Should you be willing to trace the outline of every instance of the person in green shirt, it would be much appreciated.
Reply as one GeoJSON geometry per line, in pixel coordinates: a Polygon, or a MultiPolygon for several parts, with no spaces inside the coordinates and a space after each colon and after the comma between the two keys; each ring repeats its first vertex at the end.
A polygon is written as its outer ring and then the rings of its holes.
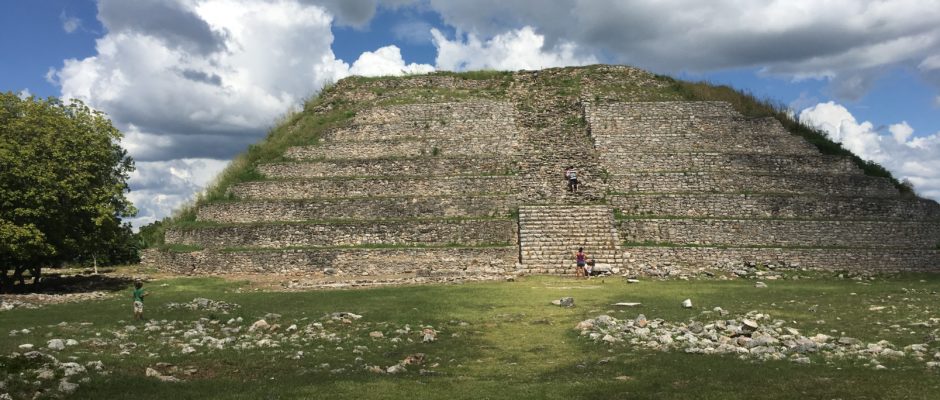
{"type": "Polygon", "coordinates": [[[135,281],[133,294],[134,304],[134,320],[143,320],[143,298],[150,294],[142,289],[143,284],[139,279],[135,281]]]}

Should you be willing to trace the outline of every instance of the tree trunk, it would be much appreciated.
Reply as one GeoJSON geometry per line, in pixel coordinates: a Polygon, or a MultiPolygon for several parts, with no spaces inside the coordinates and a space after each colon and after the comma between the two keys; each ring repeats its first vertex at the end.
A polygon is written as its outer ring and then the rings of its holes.
{"type": "MultiPolygon", "coordinates": [[[[25,288],[25,277],[24,279],[23,274],[25,267],[15,267],[12,279],[13,281],[18,281],[19,283],[18,291],[23,291],[25,288]]],[[[16,283],[14,282],[11,284],[11,288],[16,283]]]]}
{"type": "Polygon", "coordinates": [[[40,266],[35,266],[31,271],[31,272],[33,276],[33,285],[38,285],[41,279],[41,273],[42,267],[40,266]]]}
{"type": "Polygon", "coordinates": [[[93,254],[93,260],[94,274],[97,275],[98,275],[98,271],[97,260],[96,254],[93,254]]]}
{"type": "Polygon", "coordinates": [[[10,278],[8,274],[9,270],[5,268],[2,270],[0,270],[0,293],[6,293],[12,290],[12,283],[10,278]]]}

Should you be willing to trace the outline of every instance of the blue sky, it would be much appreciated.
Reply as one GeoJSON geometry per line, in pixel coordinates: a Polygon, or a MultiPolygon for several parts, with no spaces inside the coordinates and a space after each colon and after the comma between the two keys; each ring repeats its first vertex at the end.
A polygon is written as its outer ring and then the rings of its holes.
{"type": "Polygon", "coordinates": [[[261,137],[274,120],[327,83],[352,74],[370,75],[420,73],[438,69],[530,69],[601,62],[633,65],[686,79],[724,83],[790,105],[797,118],[821,128],[862,157],[880,162],[902,178],[911,179],[920,194],[940,200],[940,23],[940,0],[835,1],[819,2],[798,0],[743,3],[732,1],[560,0],[549,2],[514,0],[443,1],[429,0],[4,0],[0,25],[0,90],[79,98],[108,114],[126,135],[124,144],[138,162],[138,172],[131,178],[132,198],[141,210],[138,225],[164,217],[208,183],[230,158],[261,137]]]}

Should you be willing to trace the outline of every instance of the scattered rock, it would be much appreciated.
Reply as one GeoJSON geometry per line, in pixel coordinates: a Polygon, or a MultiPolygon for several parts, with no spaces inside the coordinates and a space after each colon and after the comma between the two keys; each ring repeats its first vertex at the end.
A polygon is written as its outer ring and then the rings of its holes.
{"type": "Polygon", "coordinates": [[[60,351],[65,349],[65,343],[63,340],[59,339],[52,339],[47,342],[47,348],[51,350],[60,351]]]}
{"type": "Polygon", "coordinates": [[[372,331],[374,332],[370,332],[369,335],[371,338],[378,339],[384,338],[384,334],[382,332],[378,331],[372,331]]]}
{"type": "Polygon", "coordinates": [[[643,303],[635,302],[618,302],[620,303],[616,303],[612,304],[615,306],[630,307],[634,307],[639,306],[643,303]]]}
{"type": "Polygon", "coordinates": [[[253,332],[261,330],[266,330],[270,328],[270,325],[263,319],[261,319],[255,322],[249,327],[248,332],[253,332]]]}
{"type": "Polygon", "coordinates": [[[693,308],[691,299],[685,299],[681,304],[682,307],[685,308],[693,308]]]}
{"type": "Polygon", "coordinates": [[[241,307],[237,304],[224,302],[225,301],[218,301],[205,298],[194,298],[193,300],[187,303],[169,303],[165,305],[169,309],[186,309],[194,311],[198,311],[202,310],[205,311],[218,312],[225,314],[241,307]]]}
{"type": "Polygon", "coordinates": [[[637,279],[626,279],[627,283],[633,284],[641,282],[637,279]]]}
{"type": "Polygon", "coordinates": [[[766,283],[759,281],[755,283],[755,288],[766,288],[768,287],[766,283]]]}
{"type": "Polygon", "coordinates": [[[552,301],[552,304],[555,305],[565,307],[573,307],[574,305],[574,299],[571,297],[563,297],[560,299],[552,301]]]}
{"type": "Polygon", "coordinates": [[[422,332],[423,335],[422,340],[423,343],[427,343],[432,342],[436,340],[437,333],[434,329],[430,328],[425,328],[422,332]]]}
{"type": "Polygon", "coordinates": [[[79,385],[75,383],[72,383],[63,378],[60,382],[58,388],[59,391],[66,394],[70,394],[76,391],[79,387],[79,385]]]}

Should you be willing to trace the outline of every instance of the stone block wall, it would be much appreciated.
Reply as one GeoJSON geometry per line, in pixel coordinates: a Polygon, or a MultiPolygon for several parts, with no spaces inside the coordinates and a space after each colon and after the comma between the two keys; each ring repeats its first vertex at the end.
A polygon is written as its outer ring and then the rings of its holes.
{"type": "Polygon", "coordinates": [[[914,272],[936,272],[940,266],[940,250],[920,249],[829,249],[825,248],[805,249],[779,248],[728,248],[706,247],[630,247],[624,251],[625,267],[631,272],[640,273],[647,268],[676,267],[689,271],[700,268],[732,271],[747,262],[826,270],[839,270],[881,272],[907,271],[914,272]]]}
{"type": "Polygon", "coordinates": [[[416,158],[436,156],[477,156],[486,155],[492,157],[511,157],[515,152],[516,146],[511,138],[505,138],[495,143],[489,138],[470,138],[462,140],[444,139],[427,139],[375,141],[335,143],[329,142],[316,146],[306,146],[290,147],[284,155],[289,159],[300,160],[345,159],[371,159],[387,157],[410,158],[416,158]]]}
{"type": "Polygon", "coordinates": [[[606,157],[605,161],[616,168],[618,173],[646,171],[651,172],[665,172],[698,171],[743,172],[767,174],[783,174],[787,173],[810,174],[861,174],[861,170],[853,163],[845,158],[818,154],[804,155],[787,155],[742,153],[695,152],[633,152],[617,154],[617,157],[606,157]]]}
{"type": "Polygon", "coordinates": [[[197,212],[197,220],[224,223],[285,222],[295,222],[344,219],[392,219],[399,218],[501,217],[508,216],[515,202],[502,196],[475,196],[473,197],[410,197],[323,199],[312,201],[248,201],[213,203],[202,205],[197,212]]]}
{"type": "Polygon", "coordinates": [[[337,246],[390,245],[451,245],[457,243],[470,246],[499,244],[510,246],[516,243],[515,221],[508,219],[490,219],[472,220],[441,220],[387,221],[314,223],[296,224],[248,224],[168,230],[165,237],[167,243],[202,246],[207,248],[252,247],[274,248],[282,247],[320,246],[324,247],[337,246]]]}
{"type": "Polygon", "coordinates": [[[420,176],[429,177],[463,175],[509,175],[517,168],[510,159],[491,157],[427,157],[425,158],[399,159],[361,159],[329,160],[317,162],[297,162],[262,164],[257,169],[266,177],[283,179],[300,178],[379,176],[420,176]]]}
{"type": "Polygon", "coordinates": [[[472,275],[499,274],[512,271],[518,259],[518,250],[514,247],[496,247],[490,248],[394,249],[341,249],[244,251],[224,252],[208,250],[186,253],[147,251],[142,255],[142,264],[181,274],[226,274],[237,273],[264,274],[302,274],[307,276],[370,277],[406,274],[419,275],[445,273],[472,275]]]}
{"type": "Polygon", "coordinates": [[[700,137],[696,135],[680,135],[641,134],[637,135],[595,135],[595,144],[600,148],[609,149],[613,146],[617,146],[617,150],[602,150],[601,154],[617,157],[625,150],[630,153],[645,152],[667,153],[698,152],[740,152],[782,155],[780,154],[797,155],[816,154],[816,149],[801,138],[790,135],[750,135],[746,136],[724,135],[714,135],[706,137],[700,137]]]}
{"type": "Polygon", "coordinates": [[[935,202],[917,199],[818,196],[792,195],[787,196],[759,194],[695,193],[693,194],[648,194],[614,195],[610,197],[610,204],[625,214],[642,216],[650,215],[690,217],[711,217],[722,218],[733,217],[756,218],[853,219],[884,220],[940,220],[940,207],[935,202]]]}
{"type": "Polygon", "coordinates": [[[618,227],[623,240],[630,242],[648,241],[681,245],[695,244],[733,246],[834,247],[876,248],[881,247],[912,248],[931,248],[940,245],[940,222],[907,222],[815,220],[678,219],[622,219],[618,227]]]}
{"type": "Polygon", "coordinates": [[[689,193],[693,192],[704,193],[712,192],[731,193],[748,192],[769,193],[810,194],[841,196],[898,197],[898,190],[886,179],[859,175],[805,174],[769,175],[756,174],[699,172],[649,173],[639,172],[627,174],[614,175],[609,180],[609,187],[611,191],[623,193],[637,192],[668,193],[689,193]]]}
{"type": "Polygon", "coordinates": [[[262,181],[241,183],[230,188],[230,192],[238,198],[251,199],[299,199],[378,196],[392,194],[418,196],[427,195],[443,196],[489,194],[511,194],[515,192],[519,180],[513,176],[500,176],[457,177],[435,177],[431,180],[427,177],[399,178],[331,178],[327,179],[262,181]]]}

